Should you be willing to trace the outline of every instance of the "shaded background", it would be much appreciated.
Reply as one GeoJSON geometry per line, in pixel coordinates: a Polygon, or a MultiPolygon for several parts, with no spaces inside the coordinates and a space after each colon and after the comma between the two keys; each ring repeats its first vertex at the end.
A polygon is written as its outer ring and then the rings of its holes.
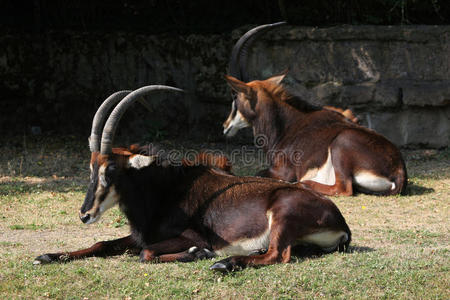
{"type": "Polygon", "coordinates": [[[193,1],[171,0],[121,1],[93,0],[89,1],[59,0],[0,0],[0,133],[2,137],[35,134],[88,136],[92,117],[100,103],[113,92],[122,89],[134,89],[147,84],[165,84],[187,89],[196,95],[181,100],[172,95],[160,96],[144,108],[138,104],[127,113],[121,124],[122,135],[127,135],[131,141],[176,138],[209,141],[222,141],[221,124],[227,115],[229,107],[228,89],[223,79],[227,71],[227,62],[233,46],[242,33],[255,25],[287,20],[292,24],[324,27],[342,24],[406,25],[411,24],[450,24],[450,1],[438,0],[383,0],[363,1],[307,0],[301,1],[287,0],[193,1]],[[196,74],[191,78],[181,78],[186,74],[196,74]]]}
{"type": "Polygon", "coordinates": [[[260,0],[218,1],[198,0],[194,1],[172,0],[139,0],[135,1],[123,0],[93,0],[89,1],[71,0],[1,0],[0,5],[1,26],[3,30],[21,31],[38,33],[51,30],[102,31],[113,31],[120,30],[147,33],[170,33],[175,34],[204,33],[217,33],[228,32],[237,27],[247,24],[261,24],[274,22],[283,19],[295,24],[318,26],[342,24],[368,24],[387,25],[410,24],[449,24],[450,6],[449,1],[441,0],[321,0],[260,0]]]}

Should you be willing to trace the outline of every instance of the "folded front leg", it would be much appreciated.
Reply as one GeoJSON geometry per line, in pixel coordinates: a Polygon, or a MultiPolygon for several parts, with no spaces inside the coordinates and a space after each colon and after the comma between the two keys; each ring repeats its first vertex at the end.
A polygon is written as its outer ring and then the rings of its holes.
{"type": "Polygon", "coordinates": [[[181,261],[186,262],[195,260],[201,257],[204,250],[209,248],[208,243],[199,234],[192,230],[186,230],[179,236],[156,243],[144,247],[140,254],[140,261],[143,262],[153,261],[158,262],[164,262],[181,261]],[[199,252],[201,249],[203,252],[199,252]]]}
{"type": "Polygon", "coordinates": [[[269,265],[282,262],[285,263],[289,262],[291,257],[291,247],[290,245],[281,250],[270,249],[264,254],[259,255],[241,256],[233,256],[217,262],[213,264],[210,268],[210,270],[218,271],[223,272],[229,272],[239,270],[250,266],[254,267],[264,265],[269,265]]]}

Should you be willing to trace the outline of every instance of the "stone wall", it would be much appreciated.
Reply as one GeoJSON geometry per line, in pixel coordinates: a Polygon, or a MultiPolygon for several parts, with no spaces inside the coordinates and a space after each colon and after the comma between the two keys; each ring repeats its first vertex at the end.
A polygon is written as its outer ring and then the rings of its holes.
{"type": "MultiPolygon", "coordinates": [[[[99,104],[112,92],[123,89],[133,89],[150,84],[166,84],[194,91],[195,95],[182,101],[148,101],[150,111],[134,108],[120,124],[140,136],[153,126],[149,139],[162,132],[167,136],[178,136],[211,141],[222,140],[221,125],[229,110],[229,91],[223,79],[232,47],[239,37],[253,26],[247,26],[228,33],[213,35],[149,35],[126,33],[90,33],[58,32],[35,35],[28,34],[0,36],[0,128],[2,132],[18,133],[27,132],[34,125],[46,132],[76,133],[88,136],[91,119],[99,104]]],[[[288,67],[290,72],[284,83],[306,101],[352,108],[363,122],[401,146],[445,147],[449,144],[450,122],[450,26],[444,26],[346,26],[322,28],[284,26],[263,35],[250,49],[248,64],[250,79],[264,79],[288,67]]]]}
{"type": "Polygon", "coordinates": [[[225,118],[227,107],[226,103],[217,105],[217,98],[222,101],[229,96],[223,77],[233,43],[229,34],[204,36],[200,35],[177,36],[169,35],[143,35],[128,33],[96,33],[54,32],[40,35],[25,34],[0,36],[0,88],[2,100],[0,104],[1,117],[0,122],[2,132],[29,132],[30,127],[40,127],[45,132],[75,133],[87,136],[90,130],[90,123],[96,110],[103,100],[113,92],[124,89],[134,89],[151,84],[163,84],[182,88],[198,94],[194,97],[188,97],[183,101],[147,101],[150,112],[142,113],[140,106],[127,112],[128,120],[121,121],[121,127],[129,128],[138,137],[142,136],[140,129],[152,126],[167,136],[174,136],[192,131],[193,136],[205,136],[205,128],[211,129],[210,125],[216,126],[207,135],[221,137],[220,119],[225,118]],[[135,124],[136,118],[145,118],[148,124],[135,124]],[[208,126],[201,125],[205,116],[208,126]]]}

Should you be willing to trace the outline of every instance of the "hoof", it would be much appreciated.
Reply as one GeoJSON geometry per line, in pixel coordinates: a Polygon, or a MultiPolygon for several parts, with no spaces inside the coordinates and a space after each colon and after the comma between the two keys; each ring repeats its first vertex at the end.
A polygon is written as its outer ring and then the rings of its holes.
{"type": "Polygon", "coordinates": [[[34,262],[33,260],[33,265],[47,264],[50,263],[54,262],[58,260],[58,255],[52,254],[43,254],[45,255],[41,255],[35,258],[34,262]]]}
{"type": "Polygon", "coordinates": [[[199,251],[199,248],[196,246],[194,246],[190,248],[189,247],[188,252],[190,254],[194,254],[199,251]]]}
{"type": "Polygon", "coordinates": [[[223,273],[227,273],[233,271],[233,266],[231,262],[227,259],[221,261],[219,261],[213,264],[209,269],[214,271],[218,271],[223,273]]]}
{"type": "Polygon", "coordinates": [[[209,259],[215,257],[216,255],[215,253],[206,248],[201,249],[195,246],[193,247],[191,247],[188,251],[188,253],[195,256],[195,259],[209,259]]]}
{"type": "Polygon", "coordinates": [[[139,257],[139,261],[142,263],[151,262],[157,262],[157,257],[153,255],[152,254],[149,250],[145,249],[143,249],[140,253],[139,257]]]}
{"type": "Polygon", "coordinates": [[[146,258],[146,255],[141,252],[139,256],[139,262],[144,263],[148,262],[150,260],[146,258]]]}
{"type": "Polygon", "coordinates": [[[139,255],[139,261],[142,263],[144,263],[148,261],[149,259],[147,257],[146,252],[143,251],[145,250],[142,250],[139,255]]]}
{"type": "Polygon", "coordinates": [[[252,256],[265,254],[266,253],[268,249],[257,249],[259,250],[255,250],[249,253],[248,256],[252,256]]]}
{"type": "Polygon", "coordinates": [[[195,253],[197,259],[209,259],[215,257],[216,255],[215,253],[205,248],[195,253]]]}

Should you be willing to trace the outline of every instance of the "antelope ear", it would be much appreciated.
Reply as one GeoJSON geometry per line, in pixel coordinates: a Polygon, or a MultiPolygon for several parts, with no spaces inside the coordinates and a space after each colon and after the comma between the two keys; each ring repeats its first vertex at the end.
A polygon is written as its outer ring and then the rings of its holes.
{"type": "Polygon", "coordinates": [[[225,75],[225,79],[226,79],[229,85],[234,91],[238,92],[243,93],[248,96],[251,96],[252,92],[252,91],[251,87],[246,84],[246,83],[235,78],[231,76],[227,75],[225,75]]]}
{"type": "Polygon", "coordinates": [[[287,69],[286,69],[278,75],[276,75],[267,79],[267,81],[271,82],[271,83],[279,85],[285,77],[289,70],[287,69]]]}
{"type": "Polygon", "coordinates": [[[155,155],[150,156],[140,155],[136,154],[131,156],[128,161],[129,165],[130,166],[136,169],[139,169],[148,166],[154,162],[156,160],[157,156],[155,155]]]}

